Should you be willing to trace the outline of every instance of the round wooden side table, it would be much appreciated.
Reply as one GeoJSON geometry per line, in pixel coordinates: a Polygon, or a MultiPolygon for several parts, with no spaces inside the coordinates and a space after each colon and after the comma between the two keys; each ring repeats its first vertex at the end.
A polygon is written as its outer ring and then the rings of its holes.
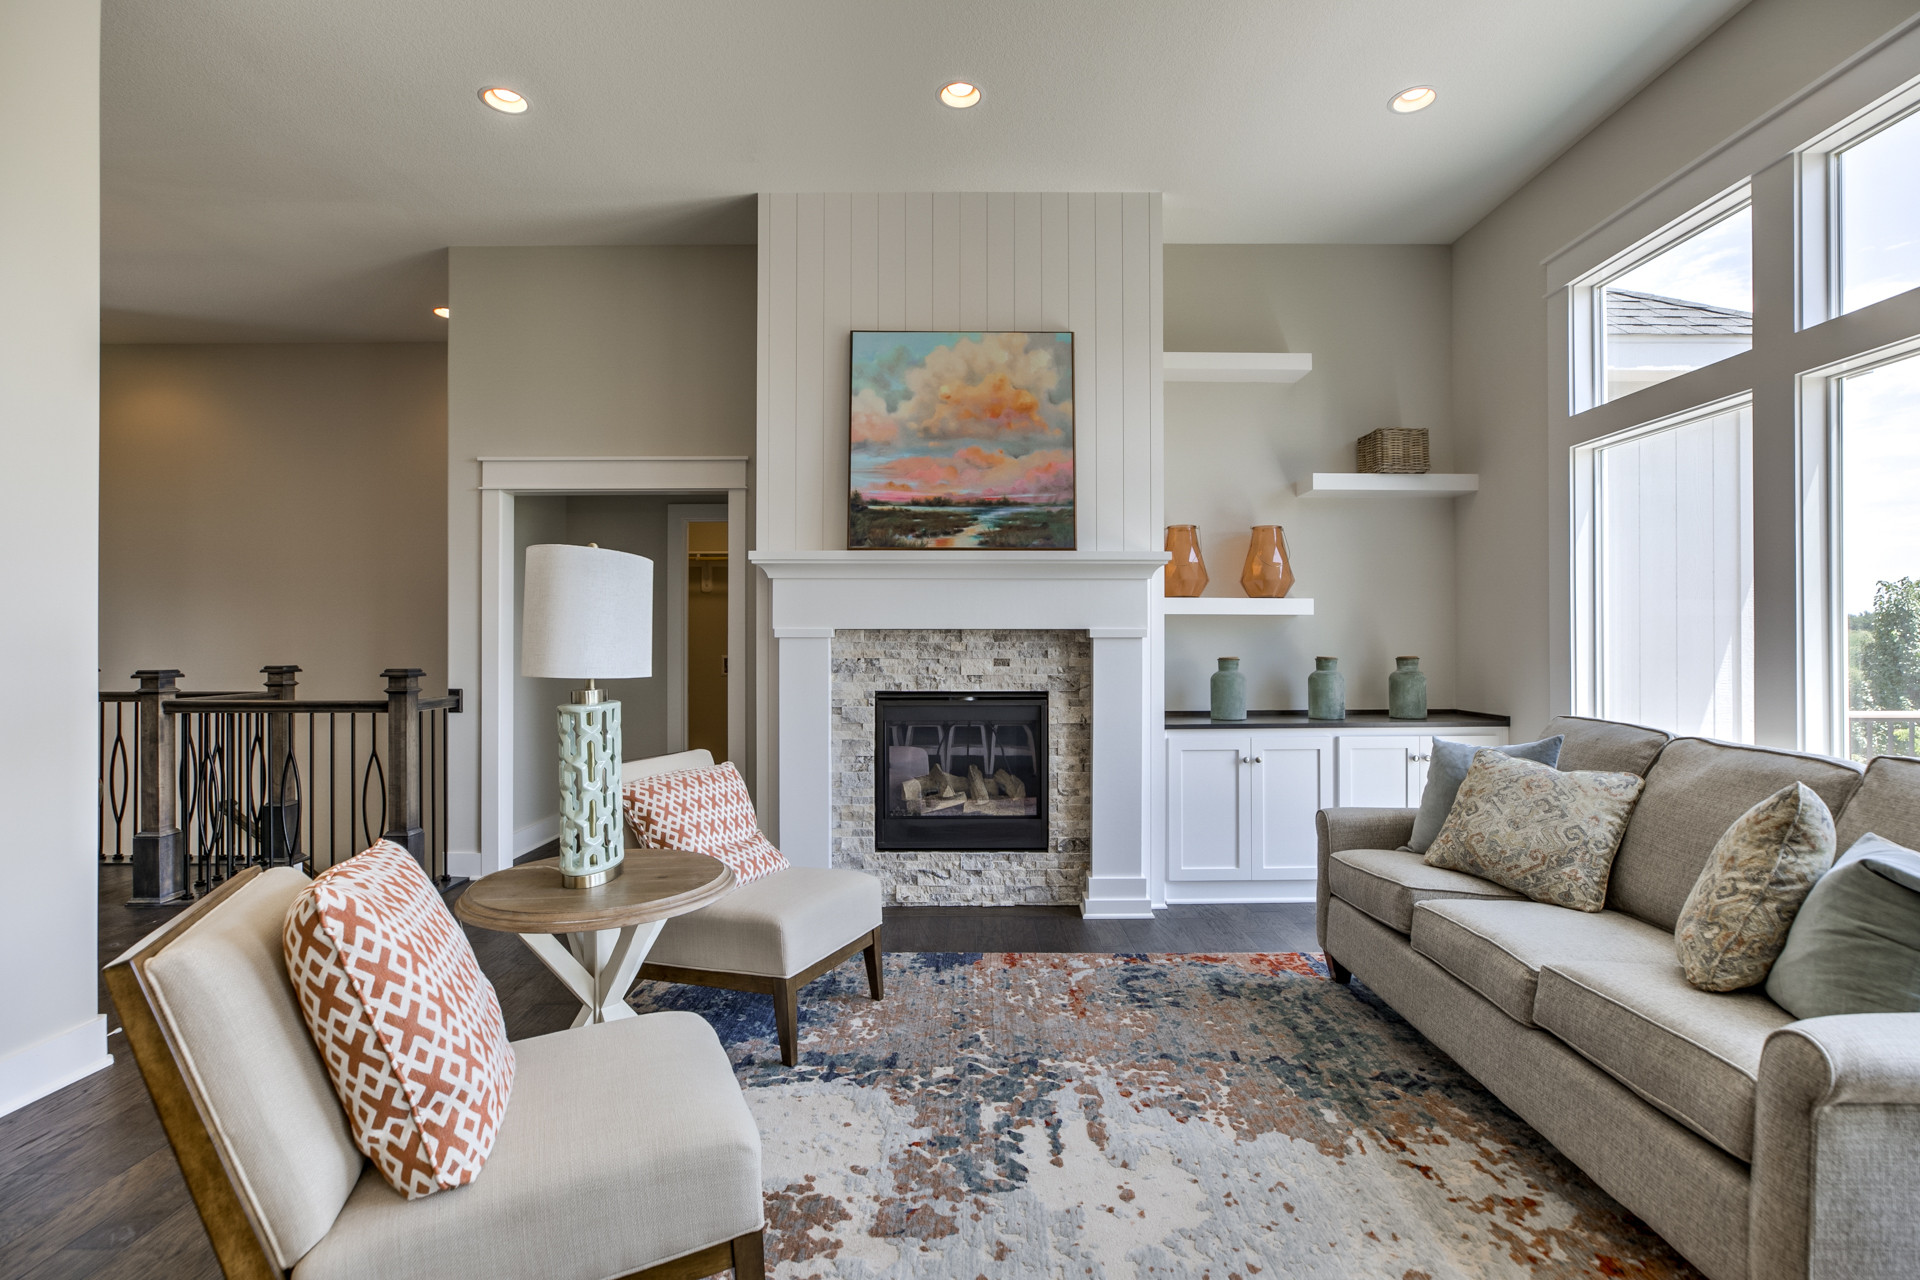
{"type": "Polygon", "coordinates": [[[624,1000],[666,919],[707,906],[734,888],[734,871],[714,858],[676,850],[629,849],[618,878],[587,890],[563,887],[557,857],[511,867],[479,878],[457,900],[455,911],[460,920],[478,927],[515,933],[584,1005],[573,1027],[637,1016],[624,1000]]]}

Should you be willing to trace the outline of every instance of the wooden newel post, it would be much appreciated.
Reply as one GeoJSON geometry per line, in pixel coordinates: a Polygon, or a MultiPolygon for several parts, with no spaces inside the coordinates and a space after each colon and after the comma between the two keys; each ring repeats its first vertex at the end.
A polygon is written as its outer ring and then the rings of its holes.
{"type": "Polygon", "coordinates": [[[426,851],[422,817],[422,780],[420,765],[419,712],[421,668],[390,668],[381,673],[387,678],[388,714],[388,745],[386,769],[388,829],[382,837],[409,850],[425,867],[426,851]]]}
{"type": "Polygon", "coordinates": [[[184,845],[176,826],[177,767],[173,717],[163,709],[163,703],[177,693],[176,683],[182,673],[175,669],[142,669],[132,674],[140,683],[137,705],[136,819],[132,847],[133,894],[128,906],[159,906],[182,900],[190,894],[184,845]]]}
{"type": "MultiPolygon", "coordinates": [[[[295,762],[292,713],[272,712],[267,715],[266,753],[267,797],[262,807],[259,827],[262,859],[268,864],[294,864],[304,860],[300,848],[301,783],[295,762]]],[[[291,702],[297,699],[297,675],[302,669],[296,665],[270,665],[262,668],[270,701],[291,702]]]]}

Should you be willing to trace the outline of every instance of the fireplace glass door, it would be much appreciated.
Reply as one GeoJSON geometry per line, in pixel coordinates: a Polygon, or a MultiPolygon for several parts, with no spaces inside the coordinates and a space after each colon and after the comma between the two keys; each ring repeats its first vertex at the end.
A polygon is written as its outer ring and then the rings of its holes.
{"type": "Polygon", "coordinates": [[[1046,693],[1038,692],[925,693],[883,692],[876,694],[875,849],[882,851],[953,850],[984,851],[1034,851],[1048,848],[1046,693]]]}

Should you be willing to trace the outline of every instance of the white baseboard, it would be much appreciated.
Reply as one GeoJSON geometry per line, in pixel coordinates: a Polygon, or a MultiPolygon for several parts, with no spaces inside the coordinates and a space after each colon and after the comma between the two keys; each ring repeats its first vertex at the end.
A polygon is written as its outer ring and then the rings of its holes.
{"type": "Polygon", "coordinates": [[[1148,883],[1144,877],[1114,877],[1092,876],[1089,881],[1087,896],[1082,905],[1083,919],[1152,919],[1153,912],[1148,883]]]}
{"type": "Polygon", "coordinates": [[[476,850],[470,851],[449,851],[447,858],[447,872],[449,876],[457,878],[475,879],[483,874],[483,863],[481,851],[476,850]]]}
{"type": "Polygon", "coordinates": [[[0,1061],[0,1117],[9,1114],[112,1064],[113,1058],[106,1050],[107,1019],[103,1013],[69,1030],[15,1052],[0,1061]]]}
{"type": "Polygon", "coordinates": [[[1300,880],[1258,881],[1168,881],[1164,887],[1167,905],[1189,905],[1314,903],[1316,899],[1316,881],[1311,877],[1300,880]]]}
{"type": "Polygon", "coordinates": [[[559,838],[559,816],[557,812],[515,830],[512,857],[517,858],[559,838]]]}

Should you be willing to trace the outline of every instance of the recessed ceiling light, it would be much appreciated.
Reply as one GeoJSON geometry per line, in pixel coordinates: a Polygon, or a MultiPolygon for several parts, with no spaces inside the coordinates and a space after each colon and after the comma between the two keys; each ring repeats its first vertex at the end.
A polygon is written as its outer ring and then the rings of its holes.
{"type": "Polygon", "coordinates": [[[967,82],[956,81],[943,86],[939,92],[940,99],[945,105],[960,109],[971,107],[980,101],[980,91],[977,86],[967,82]]]}
{"type": "Polygon", "coordinates": [[[444,319],[450,318],[450,308],[446,306],[434,307],[432,312],[438,317],[444,319]]]}
{"type": "Polygon", "coordinates": [[[498,111],[509,114],[519,114],[527,111],[529,103],[521,94],[503,87],[490,87],[480,91],[480,98],[488,106],[498,111]]]}
{"type": "Polygon", "coordinates": [[[1391,110],[1397,113],[1410,113],[1422,110],[1432,105],[1437,97],[1436,92],[1431,86],[1415,86],[1394,95],[1389,104],[1391,110]]]}

